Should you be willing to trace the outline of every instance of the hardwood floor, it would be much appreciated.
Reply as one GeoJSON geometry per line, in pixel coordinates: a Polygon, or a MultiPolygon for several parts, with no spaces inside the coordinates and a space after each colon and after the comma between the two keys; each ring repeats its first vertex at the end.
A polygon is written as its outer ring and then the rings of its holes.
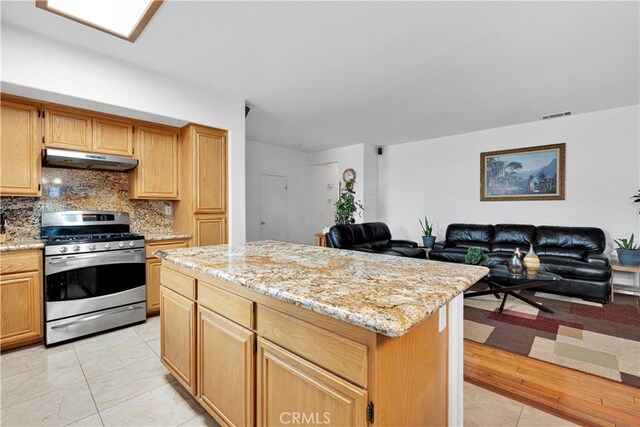
{"type": "Polygon", "coordinates": [[[588,374],[465,340],[464,355],[464,379],[469,382],[576,423],[588,426],[640,426],[640,389],[588,374]]]}

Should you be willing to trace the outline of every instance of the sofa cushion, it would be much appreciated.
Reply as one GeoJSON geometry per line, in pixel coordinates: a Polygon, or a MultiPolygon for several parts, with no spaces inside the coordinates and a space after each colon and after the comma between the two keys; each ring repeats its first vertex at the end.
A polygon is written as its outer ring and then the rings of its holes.
{"type": "Polygon", "coordinates": [[[578,260],[582,260],[588,253],[595,252],[603,252],[605,248],[606,242],[604,233],[600,228],[584,227],[539,226],[536,233],[535,250],[539,256],[552,256],[567,257],[578,260]]]}
{"type": "Polygon", "coordinates": [[[467,249],[471,247],[478,247],[489,253],[491,247],[491,243],[494,233],[494,225],[466,224],[452,224],[447,228],[446,237],[448,244],[452,244],[457,248],[463,248],[467,249]]]}
{"type": "Polygon", "coordinates": [[[366,232],[362,224],[352,224],[350,225],[334,225],[329,232],[330,236],[336,247],[345,249],[354,248],[359,248],[372,249],[371,245],[368,241],[366,232]]]}
{"type": "Polygon", "coordinates": [[[494,234],[491,252],[504,252],[513,253],[516,247],[519,247],[524,254],[528,250],[531,244],[534,243],[536,234],[536,227],[532,225],[516,224],[499,224],[494,226],[494,234]]]}
{"type": "Polygon", "coordinates": [[[468,251],[468,248],[461,248],[456,247],[440,250],[430,250],[428,257],[431,260],[444,261],[448,262],[463,263],[465,262],[465,257],[468,251]]]}
{"type": "Polygon", "coordinates": [[[488,256],[487,266],[490,267],[502,266],[506,266],[506,265],[513,254],[513,252],[494,252],[487,254],[488,256]]]}
{"type": "Polygon", "coordinates": [[[611,270],[607,267],[592,264],[579,260],[571,258],[555,256],[539,256],[541,264],[540,269],[544,271],[557,274],[568,279],[581,279],[599,281],[606,281],[610,279],[611,275],[611,270]]]}
{"type": "Polygon", "coordinates": [[[426,253],[424,249],[420,248],[398,247],[394,247],[385,251],[387,252],[384,253],[395,252],[402,256],[406,257],[422,259],[426,259],[426,253]]]}
{"type": "Polygon", "coordinates": [[[375,222],[373,223],[364,223],[360,226],[362,226],[366,233],[367,240],[373,248],[385,248],[389,246],[389,242],[391,238],[391,233],[388,227],[385,223],[379,222],[375,222]]]}

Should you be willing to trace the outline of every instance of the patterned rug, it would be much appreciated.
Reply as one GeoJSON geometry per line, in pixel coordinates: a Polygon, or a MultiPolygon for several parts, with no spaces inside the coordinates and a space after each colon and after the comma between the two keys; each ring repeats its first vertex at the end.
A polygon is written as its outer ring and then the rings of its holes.
{"type": "MultiPolygon", "coordinates": [[[[640,311],[635,300],[630,305],[611,303],[605,305],[574,298],[529,290],[524,290],[519,293],[551,309],[554,313],[547,313],[509,296],[503,313],[497,313],[501,301],[490,295],[465,299],[464,321],[464,337],[470,340],[515,353],[596,375],[640,388],[640,311]]],[[[472,290],[481,290],[487,288],[482,284],[475,284],[472,290]]]]}

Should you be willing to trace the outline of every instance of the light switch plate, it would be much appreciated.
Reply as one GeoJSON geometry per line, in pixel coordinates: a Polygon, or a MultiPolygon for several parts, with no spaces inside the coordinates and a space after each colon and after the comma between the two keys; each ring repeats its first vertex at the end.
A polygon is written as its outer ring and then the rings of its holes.
{"type": "Polygon", "coordinates": [[[172,213],[172,206],[170,205],[166,206],[165,207],[165,214],[167,215],[171,215],[172,213]]]}
{"type": "Polygon", "coordinates": [[[445,330],[447,326],[447,314],[446,305],[439,309],[439,332],[441,332],[445,330]]]}

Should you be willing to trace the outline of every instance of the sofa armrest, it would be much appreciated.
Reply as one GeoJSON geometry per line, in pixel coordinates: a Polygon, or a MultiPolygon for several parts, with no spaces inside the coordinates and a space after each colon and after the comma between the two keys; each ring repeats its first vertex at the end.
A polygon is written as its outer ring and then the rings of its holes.
{"type": "Polygon", "coordinates": [[[433,249],[438,250],[442,250],[446,248],[447,248],[447,241],[439,241],[435,242],[433,249]]]}
{"type": "Polygon", "coordinates": [[[585,255],[584,259],[587,263],[597,265],[603,267],[609,267],[609,259],[605,254],[601,253],[587,253],[589,254],[585,255]]]}
{"type": "Polygon", "coordinates": [[[357,251],[361,252],[372,253],[376,253],[374,250],[366,248],[357,248],[354,247],[350,248],[344,248],[347,250],[357,251]]]}
{"type": "Polygon", "coordinates": [[[417,243],[413,241],[403,240],[390,240],[389,243],[389,247],[401,247],[414,248],[419,247],[417,243]]]}

